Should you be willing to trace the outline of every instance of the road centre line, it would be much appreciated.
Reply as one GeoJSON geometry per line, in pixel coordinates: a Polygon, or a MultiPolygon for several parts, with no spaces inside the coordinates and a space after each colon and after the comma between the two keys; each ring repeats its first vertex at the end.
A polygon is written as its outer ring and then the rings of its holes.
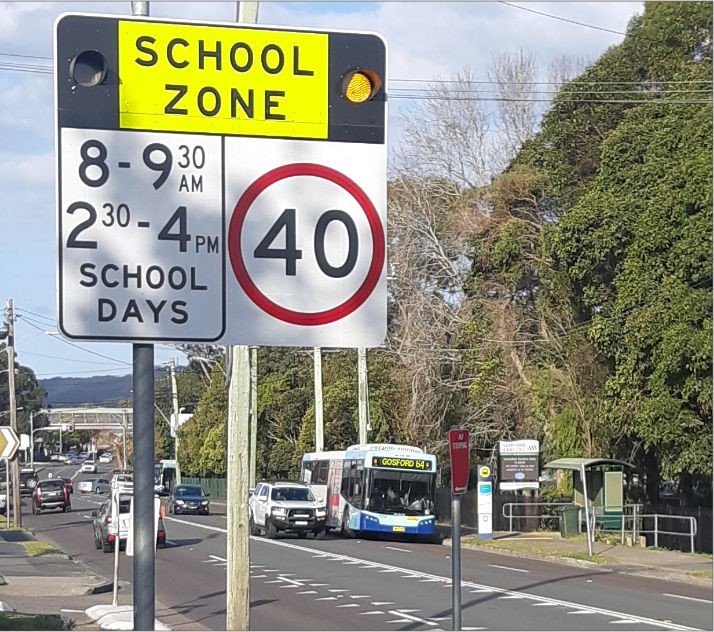
{"type": "Polygon", "coordinates": [[[402,552],[406,552],[410,553],[413,552],[409,549],[402,548],[398,547],[388,546],[384,546],[382,547],[391,550],[402,552]]]}
{"type": "Polygon", "coordinates": [[[497,565],[498,564],[490,564],[487,566],[491,567],[501,569],[514,571],[524,573],[528,573],[531,571],[527,570],[513,567],[497,565]]]}
{"type": "Polygon", "coordinates": [[[713,604],[712,600],[709,600],[681,595],[668,593],[661,593],[665,596],[676,598],[693,601],[702,603],[713,604]]]}
{"type": "MultiPolygon", "coordinates": [[[[592,612],[621,619],[633,620],[659,628],[670,630],[695,631],[695,628],[671,622],[667,623],[655,619],[583,604],[579,604],[559,599],[515,591],[462,580],[462,587],[472,589],[485,589],[497,593],[516,596],[540,603],[549,603],[567,608],[580,609],[586,607],[592,612]]],[[[303,545],[299,545],[284,541],[263,539],[257,536],[249,536],[253,540],[269,546],[275,546],[293,549],[311,554],[319,554],[334,560],[351,559],[359,559],[339,554],[327,553],[303,545]]],[[[365,563],[371,563],[382,572],[392,572],[411,573],[421,578],[431,577],[440,579],[445,582],[450,582],[449,578],[432,574],[394,566],[369,560],[359,560],[365,563]]],[[[226,529],[174,518],[164,518],[172,521],[226,534],[226,529]]]]}

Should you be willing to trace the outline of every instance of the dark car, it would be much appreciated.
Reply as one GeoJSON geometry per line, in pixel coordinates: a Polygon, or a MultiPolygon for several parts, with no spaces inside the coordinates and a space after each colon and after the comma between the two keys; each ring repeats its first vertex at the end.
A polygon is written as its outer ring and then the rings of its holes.
{"type": "Polygon", "coordinates": [[[205,515],[209,515],[210,511],[209,495],[201,486],[195,485],[177,485],[174,490],[169,501],[169,509],[172,514],[187,513],[196,513],[205,515]]]}
{"type": "Polygon", "coordinates": [[[39,481],[39,477],[36,471],[32,468],[23,468],[20,472],[20,495],[31,495],[36,486],[39,481]]]}
{"type": "Polygon", "coordinates": [[[43,509],[60,509],[64,512],[71,510],[70,494],[63,480],[57,478],[40,481],[35,488],[32,497],[32,510],[35,515],[40,514],[43,509]]]}
{"type": "Polygon", "coordinates": [[[54,480],[61,480],[65,485],[69,492],[69,494],[73,494],[73,482],[71,478],[62,476],[57,476],[52,478],[54,478],[54,480]]]}

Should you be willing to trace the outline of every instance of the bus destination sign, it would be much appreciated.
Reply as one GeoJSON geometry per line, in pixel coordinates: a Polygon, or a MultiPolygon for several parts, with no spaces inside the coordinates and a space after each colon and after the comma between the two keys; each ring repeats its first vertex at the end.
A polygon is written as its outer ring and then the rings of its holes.
{"type": "Polygon", "coordinates": [[[398,457],[383,457],[372,457],[372,466],[380,468],[388,468],[429,472],[433,471],[433,464],[430,460],[398,457]]]}

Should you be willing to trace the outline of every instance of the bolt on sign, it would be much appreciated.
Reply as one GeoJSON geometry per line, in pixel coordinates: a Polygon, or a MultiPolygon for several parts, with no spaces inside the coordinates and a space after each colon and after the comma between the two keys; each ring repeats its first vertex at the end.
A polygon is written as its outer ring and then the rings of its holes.
{"type": "Polygon", "coordinates": [[[386,45],[376,34],[65,13],[55,23],[55,58],[59,257],[58,294],[61,331],[70,338],[90,340],[179,341],[298,346],[368,347],[380,344],[386,333],[386,45]]]}
{"type": "Polygon", "coordinates": [[[453,495],[458,495],[463,494],[468,490],[470,463],[470,435],[468,430],[462,429],[451,429],[448,433],[450,463],[451,469],[451,491],[453,495]]]}

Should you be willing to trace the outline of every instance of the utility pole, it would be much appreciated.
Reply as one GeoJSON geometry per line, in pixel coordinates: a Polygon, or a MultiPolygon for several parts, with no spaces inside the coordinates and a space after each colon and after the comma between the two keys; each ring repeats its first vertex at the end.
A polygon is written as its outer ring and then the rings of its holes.
{"type": "MultiPolygon", "coordinates": [[[[226,630],[249,630],[250,609],[249,544],[248,519],[248,497],[250,469],[250,412],[251,406],[250,389],[250,351],[248,345],[231,345],[230,350],[232,356],[229,386],[228,406],[227,485],[227,537],[226,630]]],[[[240,23],[255,24],[258,19],[259,1],[238,1],[236,5],[236,21],[240,23]]]]}
{"type": "Polygon", "coordinates": [[[178,397],[177,384],[175,372],[176,367],[176,363],[175,359],[171,359],[170,366],[170,373],[172,393],[173,424],[174,428],[175,442],[176,478],[175,485],[181,485],[181,473],[179,461],[179,438],[178,431],[180,423],[179,418],[180,413],[178,397]]]}
{"type": "Polygon", "coordinates": [[[358,443],[363,445],[367,443],[368,409],[368,392],[367,373],[366,348],[358,348],[358,403],[359,425],[359,439],[358,443]]]}
{"type": "MultiPolygon", "coordinates": [[[[8,383],[10,426],[18,435],[15,376],[14,322],[15,320],[13,303],[13,299],[8,299],[6,309],[7,342],[8,366],[8,383]]],[[[20,471],[18,459],[16,455],[11,462],[12,490],[12,508],[14,525],[17,529],[22,527],[22,523],[19,482],[20,484],[20,471]]]]}
{"type": "Polygon", "coordinates": [[[253,345],[250,349],[250,441],[249,453],[250,455],[249,480],[249,487],[254,489],[256,482],[257,441],[257,415],[258,411],[257,398],[257,357],[258,347],[253,345]]]}
{"type": "Polygon", "coordinates": [[[321,351],[320,347],[313,347],[314,373],[314,385],[315,407],[315,451],[320,452],[324,450],[324,429],[323,406],[322,359],[321,351]]]}

